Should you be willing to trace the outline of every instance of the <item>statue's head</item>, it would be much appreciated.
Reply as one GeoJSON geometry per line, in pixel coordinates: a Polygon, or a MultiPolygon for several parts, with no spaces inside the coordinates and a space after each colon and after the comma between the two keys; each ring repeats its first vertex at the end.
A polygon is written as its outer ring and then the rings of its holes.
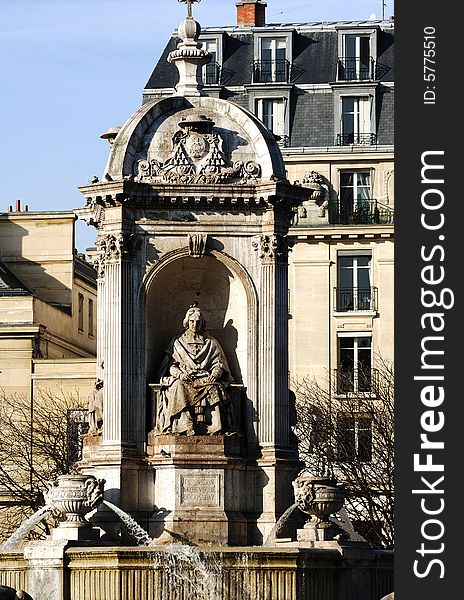
{"type": "Polygon", "coordinates": [[[187,311],[183,321],[183,326],[185,330],[190,329],[194,333],[199,333],[204,331],[206,327],[206,321],[203,316],[199,307],[195,304],[191,305],[187,311]]]}

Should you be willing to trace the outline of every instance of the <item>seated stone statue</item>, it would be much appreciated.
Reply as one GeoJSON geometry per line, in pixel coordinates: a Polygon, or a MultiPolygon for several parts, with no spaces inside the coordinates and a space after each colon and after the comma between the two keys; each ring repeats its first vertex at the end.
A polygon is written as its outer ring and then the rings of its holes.
{"type": "Polygon", "coordinates": [[[212,434],[230,432],[234,430],[234,421],[231,400],[226,388],[231,380],[228,364],[220,344],[205,332],[206,323],[199,308],[193,304],[188,310],[183,321],[185,332],[173,338],[166,350],[166,355],[161,365],[159,373],[162,386],[155,430],[156,434],[168,433],[193,435],[197,433],[202,434],[212,434]]]}

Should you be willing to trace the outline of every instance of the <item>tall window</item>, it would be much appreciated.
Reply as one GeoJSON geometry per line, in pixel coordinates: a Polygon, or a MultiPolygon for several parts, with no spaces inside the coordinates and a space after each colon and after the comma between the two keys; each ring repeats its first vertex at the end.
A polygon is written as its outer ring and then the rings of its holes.
{"type": "Polygon", "coordinates": [[[78,330],[81,332],[85,331],[84,330],[84,298],[83,294],[79,293],[78,296],[78,330]]]}
{"type": "Polygon", "coordinates": [[[255,65],[255,70],[254,81],[262,83],[273,82],[287,82],[289,74],[289,64],[287,60],[287,42],[286,38],[262,38],[260,52],[259,60],[255,65]]]}
{"type": "Polygon", "coordinates": [[[220,83],[220,66],[218,63],[218,45],[216,40],[206,40],[202,42],[204,51],[205,50],[211,54],[211,61],[203,67],[203,80],[206,85],[212,85],[220,83]]]}
{"type": "Polygon", "coordinates": [[[88,335],[92,337],[93,337],[94,333],[94,303],[92,299],[88,299],[88,335]]]}
{"type": "Polygon", "coordinates": [[[370,172],[358,172],[340,172],[339,213],[340,223],[371,223],[371,197],[370,172]]]}
{"type": "Polygon", "coordinates": [[[372,418],[366,415],[356,415],[341,413],[337,416],[337,439],[336,437],[337,457],[337,461],[351,461],[356,460],[368,462],[372,460],[372,418]]]}
{"type": "Polygon", "coordinates": [[[364,80],[372,78],[372,72],[370,50],[370,36],[352,35],[349,34],[344,36],[344,54],[342,58],[342,78],[348,80],[364,80]]]}
{"type": "Polygon", "coordinates": [[[348,96],[342,97],[341,124],[341,133],[338,141],[340,145],[353,144],[370,144],[376,141],[371,132],[371,101],[369,97],[354,97],[348,96]]]}
{"type": "Polygon", "coordinates": [[[281,136],[285,134],[285,102],[283,98],[264,98],[256,100],[256,113],[267,128],[275,134],[281,136]]]}
{"type": "Polygon", "coordinates": [[[372,385],[372,351],[371,336],[344,337],[340,336],[338,339],[338,357],[337,380],[337,393],[360,392],[367,392],[371,391],[372,385]]]}
{"type": "Polygon", "coordinates": [[[367,254],[365,255],[342,255],[338,257],[338,276],[337,299],[337,311],[373,310],[373,298],[371,286],[371,256],[367,254]]]}

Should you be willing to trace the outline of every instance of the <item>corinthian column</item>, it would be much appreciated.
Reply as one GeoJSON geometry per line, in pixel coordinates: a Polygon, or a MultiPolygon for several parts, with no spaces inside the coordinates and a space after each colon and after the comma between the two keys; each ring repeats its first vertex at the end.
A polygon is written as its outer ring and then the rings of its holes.
{"type": "Polygon", "coordinates": [[[132,263],[135,247],[134,236],[124,233],[102,235],[97,242],[98,257],[96,262],[98,279],[97,368],[97,374],[103,381],[103,445],[111,445],[130,446],[134,444],[134,430],[131,389],[135,343],[134,318],[134,288],[132,263]]]}
{"type": "Polygon", "coordinates": [[[258,431],[260,445],[264,447],[285,448],[289,443],[289,393],[288,370],[288,279],[287,246],[285,237],[279,234],[263,235],[258,238],[254,245],[259,254],[260,260],[259,359],[259,426],[258,431]]]}

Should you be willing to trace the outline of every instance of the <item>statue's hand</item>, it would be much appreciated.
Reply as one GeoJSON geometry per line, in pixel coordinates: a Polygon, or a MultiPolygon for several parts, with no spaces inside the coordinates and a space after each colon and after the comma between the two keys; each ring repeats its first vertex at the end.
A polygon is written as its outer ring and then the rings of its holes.
{"type": "Polygon", "coordinates": [[[209,383],[213,383],[217,381],[217,379],[216,375],[212,373],[208,376],[207,381],[209,383]]]}
{"type": "Polygon", "coordinates": [[[190,375],[189,377],[188,373],[182,372],[179,377],[179,378],[181,381],[185,381],[190,382],[191,380],[190,375]]]}

